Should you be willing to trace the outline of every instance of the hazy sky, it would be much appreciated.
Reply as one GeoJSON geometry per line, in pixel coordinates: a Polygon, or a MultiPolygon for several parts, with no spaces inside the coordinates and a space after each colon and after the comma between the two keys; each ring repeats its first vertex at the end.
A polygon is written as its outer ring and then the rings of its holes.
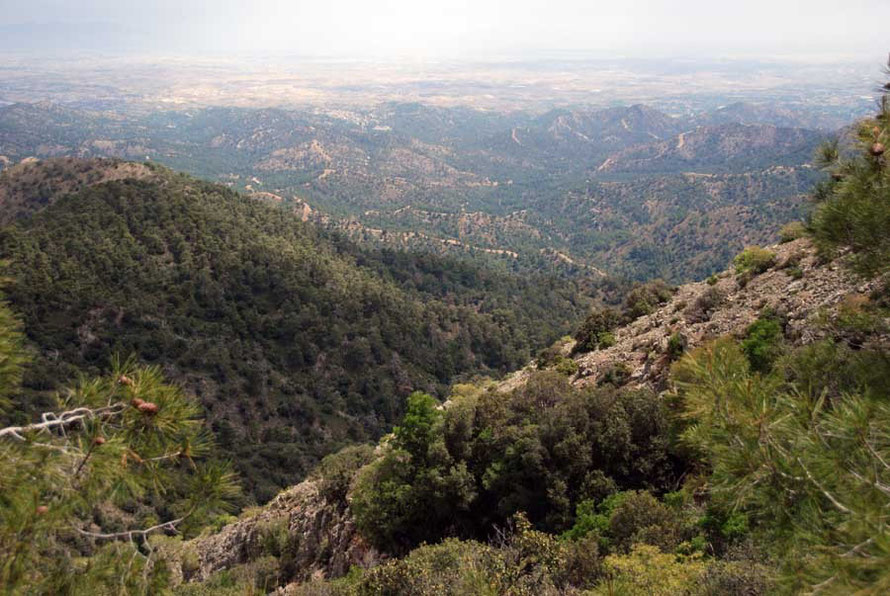
{"type": "Polygon", "coordinates": [[[765,54],[837,54],[874,60],[890,49],[890,0],[343,0],[0,0],[0,37],[6,32],[7,45],[67,47],[85,46],[187,52],[191,51],[274,52],[350,56],[455,57],[540,51],[583,50],[637,54],[651,52],[678,54],[705,52],[711,55],[765,54]]]}

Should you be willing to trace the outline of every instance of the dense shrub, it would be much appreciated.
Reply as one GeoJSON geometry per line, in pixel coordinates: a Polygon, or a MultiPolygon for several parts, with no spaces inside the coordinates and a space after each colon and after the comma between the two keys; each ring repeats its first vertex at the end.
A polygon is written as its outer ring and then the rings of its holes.
{"type": "Polygon", "coordinates": [[[787,243],[796,240],[805,236],[807,232],[806,227],[801,221],[794,221],[784,225],[780,230],[779,235],[782,243],[787,243]]]}
{"type": "Polygon", "coordinates": [[[698,557],[685,557],[670,553],[663,553],[655,546],[640,544],[633,547],[630,553],[625,555],[611,555],[606,558],[604,564],[607,577],[598,584],[592,594],[601,595],[621,594],[628,596],[674,596],[680,594],[694,594],[696,589],[706,570],[706,563],[698,557]]]}
{"type": "Polygon", "coordinates": [[[466,513],[476,494],[473,479],[467,469],[466,462],[454,460],[445,445],[442,422],[443,414],[431,396],[417,392],[409,396],[405,417],[394,430],[390,447],[383,456],[361,470],[357,478],[351,506],[358,527],[364,536],[378,547],[395,552],[404,552],[424,541],[433,541],[460,531],[457,515],[466,513]]]}
{"type": "Polygon", "coordinates": [[[307,596],[313,594],[370,595],[387,594],[414,594],[420,596],[505,594],[555,596],[592,586],[600,576],[602,562],[595,545],[584,541],[573,543],[562,542],[550,535],[534,530],[523,516],[517,515],[494,544],[450,538],[438,544],[421,546],[402,559],[392,561],[330,586],[331,591],[311,591],[309,583],[295,592],[307,596]]]}
{"type": "Polygon", "coordinates": [[[635,285],[628,293],[623,302],[623,313],[625,321],[630,321],[653,312],[657,307],[669,301],[677,289],[661,280],[654,280],[649,282],[635,285]]]}
{"type": "Polygon", "coordinates": [[[624,362],[617,362],[606,367],[601,374],[597,382],[598,386],[611,385],[615,387],[619,387],[625,385],[630,379],[632,371],[629,365],[624,362]]]}
{"type": "Polygon", "coordinates": [[[736,273],[741,274],[759,274],[764,272],[774,265],[776,257],[774,252],[756,246],[752,246],[746,248],[734,258],[733,263],[736,273]]]}
{"type": "Polygon", "coordinates": [[[438,545],[418,547],[405,558],[368,570],[358,583],[356,593],[369,595],[407,593],[426,596],[476,594],[498,594],[497,588],[505,570],[504,562],[497,550],[491,546],[473,541],[463,541],[456,539],[447,539],[438,545]]]}
{"type": "Polygon", "coordinates": [[[774,362],[781,352],[781,345],[783,337],[782,323],[773,315],[767,314],[762,316],[747,328],[745,336],[740,345],[747,358],[753,370],[760,372],[767,372],[771,369],[774,362]]]}
{"type": "Polygon", "coordinates": [[[632,492],[612,511],[609,522],[609,534],[613,548],[617,551],[627,551],[633,544],[642,543],[652,544],[661,548],[665,551],[672,551],[681,541],[681,530],[673,512],[648,492],[632,492]]]}
{"type": "Polygon", "coordinates": [[[551,369],[566,376],[571,376],[578,372],[578,364],[571,358],[563,355],[566,345],[572,341],[570,337],[566,337],[559,340],[549,347],[541,350],[536,359],[536,368],[540,370],[551,369]]]}
{"type": "Polygon", "coordinates": [[[610,538],[609,534],[611,517],[615,509],[621,505],[630,493],[626,492],[618,492],[613,483],[610,493],[602,494],[597,498],[590,498],[579,502],[576,508],[575,520],[573,526],[561,535],[567,539],[576,540],[588,537],[594,537],[603,551],[608,551],[610,544],[610,538]]]}
{"type": "Polygon", "coordinates": [[[687,348],[688,342],[687,338],[682,333],[672,333],[668,340],[666,352],[670,360],[674,361],[680,358],[687,348]]]}
{"type": "Polygon", "coordinates": [[[433,402],[417,398],[410,401],[405,419],[397,428],[382,457],[360,471],[354,487],[352,508],[361,532],[375,544],[387,550],[401,552],[422,541],[450,535],[482,538],[517,512],[524,512],[537,528],[560,532],[572,526],[577,502],[614,490],[625,488],[661,488],[673,475],[673,464],[668,455],[668,428],[664,404],[649,391],[620,391],[612,388],[578,389],[557,373],[546,371],[533,374],[522,387],[508,394],[461,390],[443,411],[436,409],[433,402]]]}
{"type": "Polygon", "coordinates": [[[614,341],[611,331],[620,325],[622,321],[621,314],[616,310],[609,307],[595,310],[589,314],[578,330],[575,335],[576,344],[574,348],[574,352],[587,352],[611,345],[614,341]]]}
{"type": "Polygon", "coordinates": [[[614,492],[597,503],[593,500],[585,500],[578,504],[574,526],[563,534],[565,538],[576,540],[590,536],[595,537],[602,550],[606,552],[627,552],[633,544],[644,543],[656,545],[668,551],[677,547],[683,537],[683,529],[677,513],[662,503],[651,494],[644,491],[614,492]]]}
{"type": "Polygon", "coordinates": [[[763,596],[777,593],[775,571],[762,563],[745,560],[746,561],[714,561],[709,564],[702,575],[698,577],[696,588],[692,593],[704,596],[730,595],[763,596]]]}
{"type": "Polygon", "coordinates": [[[567,376],[573,376],[579,371],[579,365],[573,359],[566,357],[560,356],[556,361],[554,365],[554,370],[560,374],[567,376]]]}
{"type": "Polygon", "coordinates": [[[690,305],[685,308],[684,315],[689,323],[700,323],[709,320],[712,314],[724,301],[725,295],[722,291],[715,287],[709,287],[690,305]]]}
{"type": "Polygon", "coordinates": [[[310,476],[318,479],[320,491],[323,497],[330,502],[345,508],[347,501],[347,495],[352,481],[358,470],[373,459],[375,448],[370,445],[358,445],[345,448],[324,458],[310,476]]]}

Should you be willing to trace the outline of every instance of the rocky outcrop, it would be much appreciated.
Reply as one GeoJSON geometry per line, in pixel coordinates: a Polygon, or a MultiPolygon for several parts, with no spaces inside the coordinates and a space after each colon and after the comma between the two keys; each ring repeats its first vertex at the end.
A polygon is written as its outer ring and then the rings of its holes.
{"type": "Polygon", "coordinates": [[[284,491],[263,507],[222,528],[219,532],[187,541],[166,557],[180,581],[193,582],[205,581],[216,572],[247,564],[271,555],[278,558],[278,576],[280,584],[342,576],[354,565],[367,567],[384,557],[366,543],[357,532],[348,509],[330,503],[321,495],[316,480],[307,480],[284,491]]]}
{"type": "MultiPolygon", "coordinates": [[[[615,344],[610,347],[576,356],[578,371],[572,382],[579,385],[596,384],[607,374],[620,367],[629,384],[664,389],[671,361],[667,353],[669,339],[676,335],[690,349],[723,335],[740,335],[765,311],[771,310],[786,321],[785,336],[798,345],[820,340],[823,326],[814,324],[814,317],[830,315],[832,309],[852,295],[867,295],[883,283],[881,279],[863,280],[845,266],[843,258],[827,263],[821,263],[811,242],[804,239],[769,247],[775,254],[775,265],[759,275],[740,275],[727,271],[706,281],[681,286],[670,301],[652,313],[614,331],[615,344]]],[[[501,390],[508,391],[522,384],[534,368],[534,363],[505,380],[500,386],[501,390]]],[[[564,350],[569,351],[573,345],[567,344],[564,350]]]]}

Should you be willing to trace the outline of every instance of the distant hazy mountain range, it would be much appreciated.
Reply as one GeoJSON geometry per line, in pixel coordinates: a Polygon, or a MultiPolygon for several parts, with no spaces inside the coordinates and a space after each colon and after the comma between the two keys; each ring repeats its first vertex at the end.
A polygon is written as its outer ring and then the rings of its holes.
{"type": "Polygon", "coordinates": [[[421,246],[439,251],[471,251],[503,262],[508,268],[556,267],[579,271],[602,271],[640,277],[661,276],[677,280],[701,277],[721,268],[744,244],[770,241],[781,224],[800,214],[804,195],[820,176],[808,163],[828,132],[807,128],[811,123],[786,110],[738,103],[692,118],[676,118],[642,105],[604,109],[557,109],[538,115],[391,103],[364,110],[300,110],[213,108],[128,114],[76,110],[52,104],[17,104],[0,107],[0,164],[53,156],[108,157],[156,161],[293,207],[302,215],[345,230],[355,238],[397,246],[421,246]]]}

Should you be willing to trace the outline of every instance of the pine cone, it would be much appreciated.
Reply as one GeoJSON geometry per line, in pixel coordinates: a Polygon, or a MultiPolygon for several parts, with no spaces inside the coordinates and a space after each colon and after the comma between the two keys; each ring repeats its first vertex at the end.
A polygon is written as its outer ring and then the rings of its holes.
{"type": "Polygon", "coordinates": [[[132,386],[134,381],[125,375],[121,375],[118,380],[120,384],[128,386],[132,386]]]}
{"type": "Polygon", "coordinates": [[[150,402],[142,402],[138,407],[139,411],[147,415],[155,415],[158,411],[158,407],[156,403],[150,402]]]}
{"type": "Polygon", "coordinates": [[[93,439],[93,441],[94,445],[99,446],[103,445],[106,441],[107,440],[103,437],[99,436],[93,439]]]}
{"type": "Polygon", "coordinates": [[[884,153],[885,149],[884,144],[877,142],[872,145],[871,150],[871,154],[876,157],[880,156],[884,153]]]}
{"type": "Polygon", "coordinates": [[[137,397],[134,397],[130,402],[132,406],[136,408],[140,408],[145,402],[141,399],[137,397]]]}
{"type": "Polygon", "coordinates": [[[40,505],[36,507],[35,512],[38,515],[42,515],[46,514],[49,510],[49,508],[45,505],[40,505]]]}

